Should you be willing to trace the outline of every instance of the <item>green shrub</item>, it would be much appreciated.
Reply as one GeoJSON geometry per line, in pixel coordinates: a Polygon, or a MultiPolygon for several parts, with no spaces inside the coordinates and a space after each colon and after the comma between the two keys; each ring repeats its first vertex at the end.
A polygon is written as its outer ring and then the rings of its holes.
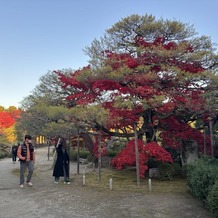
{"type": "MultiPolygon", "coordinates": [[[[87,159],[90,154],[90,152],[86,150],[80,150],[79,153],[79,157],[82,158],[87,159]]],[[[77,150],[74,150],[70,152],[70,159],[74,161],[77,161],[77,150]]]]}
{"type": "Polygon", "coordinates": [[[216,160],[212,160],[208,158],[202,157],[204,158],[200,158],[187,166],[187,182],[193,196],[194,196],[201,200],[205,201],[207,197],[209,192],[215,183],[218,178],[218,171],[217,162],[216,160]]]}
{"type": "Polygon", "coordinates": [[[74,161],[77,160],[77,151],[75,150],[73,151],[71,151],[70,154],[70,160],[74,161]]]}
{"type": "Polygon", "coordinates": [[[106,156],[113,157],[115,157],[119,152],[120,151],[111,150],[107,150],[107,152],[106,156]]]}
{"type": "Polygon", "coordinates": [[[174,172],[174,169],[172,164],[168,163],[164,163],[160,162],[158,165],[158,169],[160,174],[160,178],[163,180],[172,180],[174,172]]]}
{"type": "Polygon", "coordinates": [[[183,172],[182,169],[181,165],[178,163],[174,163],[172,164],[173,168],[173,176],[181,176],[183,172]]]}
{"type": "Polygon", "coordinates": [[[0,144],[0,159],[7,157],[10,157],[10,147],[12,146],[4,144],[0,144]]]}
{"type": "Polygon", "coordinates": [[[10,155],[6,152],[2,150],[0,150],[0,159],[2,159],[9,156],[10,155]]]}
{"type": "Polygon", "coordinates": [[[187,165],[183,165],[181,168],[181,171],[180,176],[183,178],[187,178],[187,165]]]}
{"type": "Polygon", "coordinates": [[[182,172],[182,168],[180,164],[178,163],[172,163],[174,164],[168,163],[158,162],[158,165],[157,165],[159,173],[160,173],[160,178],[163,180],[172,180],[173,178],[173,177],[177,176],[181,176],[182,172]]]}
{"type": "Polygon", "coordinates": [[[216,181],[214,185],[211,189],[207,197],[206,205],[209,210],[214,214],[216,218],[218,218],[218,181],[216,181]]]}

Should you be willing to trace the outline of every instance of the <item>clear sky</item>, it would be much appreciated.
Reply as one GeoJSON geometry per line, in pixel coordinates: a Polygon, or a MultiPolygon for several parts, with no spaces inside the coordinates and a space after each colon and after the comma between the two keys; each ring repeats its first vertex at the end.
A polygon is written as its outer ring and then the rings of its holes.
{"type": "Polygon", "coordinates": [[[23,98],[28,96],[31,92],[39,83],[39,78],[44,75],[49,71],[67,69],[77,69],[87,65],[88,56],[84,54],[83,49],[90,44],[95,38],[99,39],[106,32],[104,31],[123,18],[133,14],[143,15],[147,13],[159,18],[177,20],[186,23],[193,24],[196,31],[201,35],[206,35],[210,37],[214,43],[218,44],[218,0],[0,0],[0,101],[0,105],[5,107],[14,106],[18,107],[23,98]]]}

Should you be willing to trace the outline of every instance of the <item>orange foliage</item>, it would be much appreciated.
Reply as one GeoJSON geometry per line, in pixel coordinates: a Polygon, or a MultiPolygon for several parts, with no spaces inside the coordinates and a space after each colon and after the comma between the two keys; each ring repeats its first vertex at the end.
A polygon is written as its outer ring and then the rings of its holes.
{"type": "Polygon", "coordinates": [[[10,127],[5,129],[4,132],[4,134],[7,139],[7,141],[11,143],[11,144],[15,142],[16,140],[15,129],[13,124],[11,127],[10,125],[10,127]]]}
{"type": "Polygon", "coordinates": [[[16,138],[14,126],[16,122],[16,119],[20,117],[21,112],[22,111],[13,106],[12,106],[7,109],[3,109],[5,108],[1,107],[2,110],[0,110],[0,132],[2,135],[2,136],[6,138],[8,142],[13,143],[15,142],[16,138]]]}
{"type": "Polygon", "coordinates": [[[0,114],[0,128],[8,128],[14,124],[15,122],[14,118],[6,111],[1,111],[0,114]]]}

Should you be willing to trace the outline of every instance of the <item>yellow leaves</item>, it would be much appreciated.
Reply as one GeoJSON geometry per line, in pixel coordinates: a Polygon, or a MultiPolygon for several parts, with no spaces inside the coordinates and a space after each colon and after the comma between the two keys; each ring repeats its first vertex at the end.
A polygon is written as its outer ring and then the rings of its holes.
{"type": "Polygon", "coordinates": [[[16,141],[15,129],[15,125],[10,126],[9,128],[5,128],[3,131],[4,134],[8,141],[9,142],[12,144],[14,144],[16,141]]]}
{"type": "Polygon", "coordinates": [[[2,106],[0,106],[0,112],[5,110],[6,109],[2,106]]]}

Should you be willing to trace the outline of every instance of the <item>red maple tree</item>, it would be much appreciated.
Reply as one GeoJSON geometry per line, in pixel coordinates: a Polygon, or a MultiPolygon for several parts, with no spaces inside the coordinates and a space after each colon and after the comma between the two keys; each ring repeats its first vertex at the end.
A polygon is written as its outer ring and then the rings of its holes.
{"type": "MultiPolygon", "coordinates": [[[[204,93],[215,88],[212,84],[214,78],[211,72],[215,62],[214,56],[211,46],[203,39],[189,40],[190,36],[187,31],[186,26],[182,24],[168,21],[164,24],[166,29],[156,29],[155,25],[152,33],[143,29],[136,31],[131,21],[137,22],[136,17],[130,17],[122,22],[115,24],[108,32],[109,35],[114,37],[115,44],[121,47],[119,51],[106,50],[100,51],[101,65],[97,67],[88,66],[73,72],[68,76],[58,72],[59,78],[63,84],[63,89],[71,87],[71,93],[67,98],[68,101],[74,99],[77,105],[82,105],[85,110],[89,110],[84,106],[99,105],[109,113],[108,120],[104,124],[100,123],[96,120],[92,120],[96,127],[110,136],[122,136],[128,139],[134,136],[133,131],[133,125],[137,123],[137,134],[139,139],[146,135],[146,143],[145,147],[149,146],[149,152],[157,154],[161,153],[166,154],[163,149],[165,147],[171,147],[175,149],[181,149],[187,141],[196,141],[202,151],[203,145],[203,134],[198,129],[194,129],[189,125],[190,121],[194,121],[203,116],[208,116],[209,112],[206,109],[206,101],[204,97],[204,93]],[[158,140],[163,148],[155,146],[158,140]],[[122,131],[117,132],[111,131],[111,129],[118,129],[122,131]],[[139,123],[140,117],[143,117],[143,122],[139,123]],[[115,37],[122,35],[120,40],[115,37]]],[[[121,152],[114,163],[117,168],[126,165],[133,164],[134,160],[133,154],[131,160],[127,159],[133,148],[133,143],[129,143],[123,152],[121,152]]],[[[141,165],[141,176],[148,156],[147,152],[142,152],[141,165]]],[[[148,18],[138,17],[139,27],[144,25],[140,20],[148,18]]],[[[154,20],[149,18],[150,25],[155,24],[154,20]]],[[[162,161],[166,160],[171,161],[170,157],[164,158],[163,156],[162,161]]],[[[154,156],[158,158],[161,156],[154,156]]]]}
{"type": "MultiPolygon", "coordinates": [[[[144,177],[145,172],[148,168],[147,163],[148,165],[149,158],[153,158],[156,160],[164,163],[165,162],[173,163],[173,160],[170,154],[163,148],[155,142],[150,142],[146,144],[141,140],[138,140],[139,160],[139,169],[140,177],[144,177]]],[[[132,140],[127,143],[127,144],[125,148],[113,159],[111,164],[117,169],[120,170],[125,167],[128,166],[134,166],[136,162],[135,147],[135,142],[136,141],[132,140]]]]}
{"type": "Polygon", "coordinates": [[[1,111],[0,114],[0,128],[8,128],[14,124],[15,123],[15,119],[11,116],[9,112],[5,111],[1,111]]]}

